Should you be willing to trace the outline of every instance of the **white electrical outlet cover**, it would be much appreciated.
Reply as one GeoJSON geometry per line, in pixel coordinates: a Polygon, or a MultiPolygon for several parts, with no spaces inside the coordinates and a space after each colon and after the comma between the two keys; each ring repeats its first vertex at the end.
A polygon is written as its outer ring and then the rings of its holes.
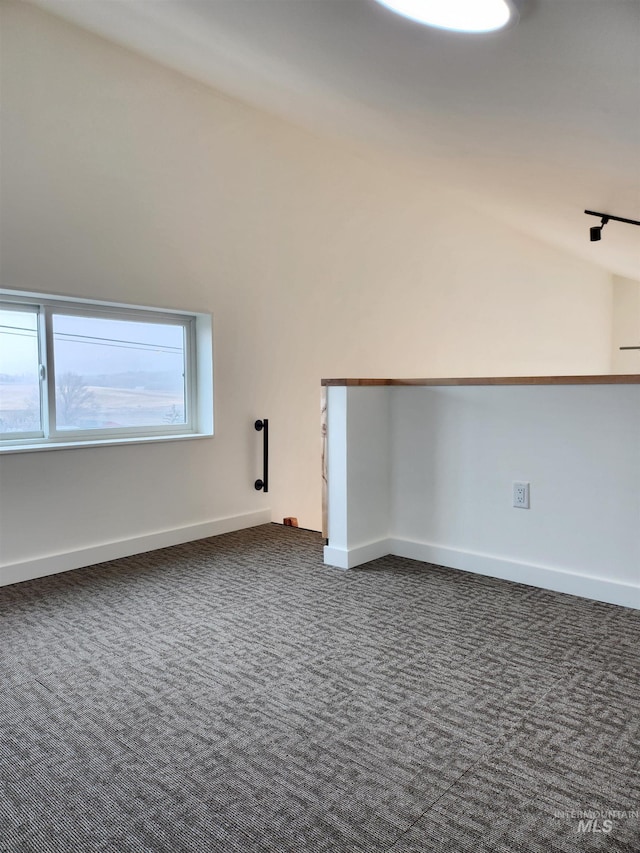
{"type": "Polygon", "coordinates": [[[529,509],[530,505],[530,484],[527,482],[513,482],[513,507],[518,508],[529,509]]]}

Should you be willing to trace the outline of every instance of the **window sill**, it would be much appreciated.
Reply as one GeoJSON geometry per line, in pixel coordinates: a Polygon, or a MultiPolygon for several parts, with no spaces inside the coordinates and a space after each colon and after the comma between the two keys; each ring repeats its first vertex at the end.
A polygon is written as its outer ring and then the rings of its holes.
{"type": "Polygon", "coordinates": [[[159,442],[178,441],[212,438],[214,433],[189,433],[184,434],[107,439],[66,442],[56,441],[43,442],[38,444],[19,444],[0,447],[0,455],[6,454],[35,452],[109,446],[155,443],[159,442]]]}

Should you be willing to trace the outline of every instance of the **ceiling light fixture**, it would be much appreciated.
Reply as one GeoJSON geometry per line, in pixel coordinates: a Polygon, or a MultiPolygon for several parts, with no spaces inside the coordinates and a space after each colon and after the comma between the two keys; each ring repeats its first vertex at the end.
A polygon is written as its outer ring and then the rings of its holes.
{"type": "Polygon", "coordinates": [[[640,221],[630,219],[593,211],[585,210],[584,213],[588,215],[600,217],[601,218],[601,222],[600,226],[594,226],[590,227],[590,242],[596,242],[601,240],[602,232],[603,227],[610,221],[617,221],[638,226],[640,226],[640,221]]]}
{"type": "Polygon", "coordinates": [[[376,0],[382,5],[394,12],[416,22],[430,26],[459,32],[484,33],[503,29],[517,22],[523,0],[376,0]]]}
{"type": "Polygon", "coordinates": [[[590,227],[590,241],[592,242],[601,241],[601,234],[603,227],[609,222],[609,217],[605,216],[601,219],[601,226],[594,226],[590,227]]]}

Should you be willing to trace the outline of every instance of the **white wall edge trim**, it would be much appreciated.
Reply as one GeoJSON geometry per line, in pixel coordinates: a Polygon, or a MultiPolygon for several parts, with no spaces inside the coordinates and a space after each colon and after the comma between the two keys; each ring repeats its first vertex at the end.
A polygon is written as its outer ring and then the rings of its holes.
{"type": "Polygon", "coordinates": [[[350,549],[333,548],[329,545],[324,548],[324,564],[343,569],[350,569],[386,555],[393,555],[478,574],[621,606],[640,609],[640,586],[633,585],[559,569],[514,561],[491,555],[467,551],[421,542],[390,537],[350,549]]]}
{"type": "Polygon", "coordinates": [[[165,530],[130,538],[101,544],[63,553],[59,553],[6,565],[0,567],[0,586],[6,585],[88,566],[103,562],[226,533],[271,522],[271,511],[267,509],[254,512],[211,520],[206,522],[165,530]]]}
{"type": "Polygon", "coordinates": [[[460,550],[428,543],[389,537],[387,553],[399,556],[519,583],[617,605],[640,609],[640,585],[627,584],[604,578],[595,577],[560,569],[514,561],[491,555],[460,550]]]}
{"type": "Polygon", "coordinates": [[[389,554],[389,540],[385,538],[353,548],[346,549],[336,548],[329,546],[324,546],[324,560],[325,564],[342,569],[349,569],[389,554]]]}

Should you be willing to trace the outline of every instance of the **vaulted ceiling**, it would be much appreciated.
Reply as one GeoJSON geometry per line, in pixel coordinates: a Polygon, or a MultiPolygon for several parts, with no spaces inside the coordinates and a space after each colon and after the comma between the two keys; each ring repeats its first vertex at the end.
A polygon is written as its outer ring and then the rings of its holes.
{"type": "Polygon", "coordinates": [[[615,273],[640,279],[640,227],[614,223],[607,226],[600,243],[589,243],[587,229],[598,221],[583,214],[585,208],[640,220],[640,0],[526,0],[518,26],[502,32],[475,36],[429,29],[397,17],[372,0],[52,0],[32,0],[42,8],[254,105],[321,132],[402,155],[426,186],[443,184],[468,197],[474,204],[526,232],[560,246],[615,273]]]}

